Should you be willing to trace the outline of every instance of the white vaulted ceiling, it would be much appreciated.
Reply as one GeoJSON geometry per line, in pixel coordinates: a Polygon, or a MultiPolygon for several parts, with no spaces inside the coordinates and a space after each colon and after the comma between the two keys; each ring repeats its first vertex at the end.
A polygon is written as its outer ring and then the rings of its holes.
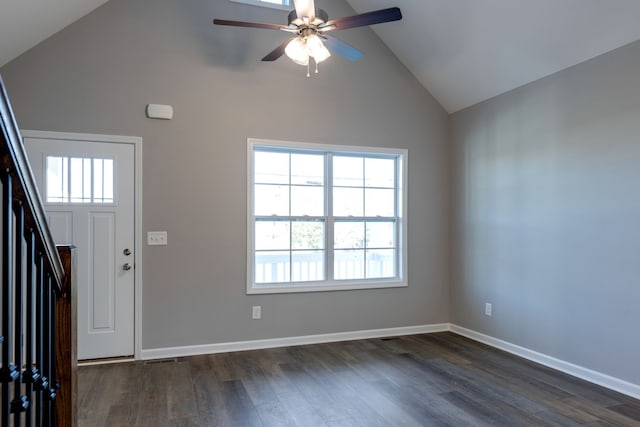
{"type": "Polygon", "coordinates": [[[90,12],[108,0],[0,0],[0,67],[52,35],[90,12]]]}
{"type": "MultiPolygon", "coordinates": [[[[346,0],[358,13],[395,6],[400,7],[405,18],[401,21],[371,27],[424,86],[429,90],[448,112],[454,112],[640,39],[640,0],[346,0]]],[[[6,63],[102,4],[107,0],[0,0],[0,66],[6,63]]],[[[323,0],[316,0],[317,6],[322,7],[323,0]]]]}
{"type": "Polygon", "coordinates": [[[347,0],[358,13],[397,5],[402,9],[404,17],[402,22],[371,27],[415,76],[449,112],[454,112],[640,39],[640,1],[636,0],[347,0]]]}

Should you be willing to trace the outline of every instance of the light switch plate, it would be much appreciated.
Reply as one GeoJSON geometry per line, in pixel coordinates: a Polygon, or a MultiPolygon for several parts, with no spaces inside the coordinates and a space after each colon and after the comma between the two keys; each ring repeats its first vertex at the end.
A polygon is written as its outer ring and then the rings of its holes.
{"type": "Polygon", "coordinates": [[[152,231],[147,233],[147,244],[150,245],[167,245],[167,232],[165,231],[152,231]]]}

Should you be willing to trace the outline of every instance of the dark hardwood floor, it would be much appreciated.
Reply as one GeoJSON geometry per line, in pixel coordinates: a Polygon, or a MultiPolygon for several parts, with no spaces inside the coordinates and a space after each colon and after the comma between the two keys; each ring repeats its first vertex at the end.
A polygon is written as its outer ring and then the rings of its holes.
{"type": "Polygon", "coordinates": [[[513,356],[451,333],[439,333],[384,339],[377,339],[190,357],[167,361],[137,362],[81,367],[79,371],[79,426],[305,426],[480,426],[489,425],[512,426],[640,426],[640,401],[513,356]]]}

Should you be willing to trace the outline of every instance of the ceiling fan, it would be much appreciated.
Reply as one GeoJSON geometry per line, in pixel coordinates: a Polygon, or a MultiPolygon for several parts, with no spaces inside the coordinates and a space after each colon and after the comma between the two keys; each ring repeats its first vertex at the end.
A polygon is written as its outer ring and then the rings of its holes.
{"type": "Polygon", "coordinates": [[[328,15],[324,10],[315,8],[314,0],[294,0],[294,9],[288,14],[288,25],[284,25],[215,19],[212,23],[219,25],[279,30],[295,34],[295,36],[287,40],[265,56],[261,61],[274,61],[285,54],[296,63],[307,67],[307,78],[309,74],[309,57],[313,58],[316,65],[330,57],[332,51],[352,61],[356,61],[364,55],[361,51],[335,37],[331,36],[327,32],[353,28],[400,20],[402,16],[400,9],[396,7],[374,11],[352,16],[329,20],[328,15]]]}

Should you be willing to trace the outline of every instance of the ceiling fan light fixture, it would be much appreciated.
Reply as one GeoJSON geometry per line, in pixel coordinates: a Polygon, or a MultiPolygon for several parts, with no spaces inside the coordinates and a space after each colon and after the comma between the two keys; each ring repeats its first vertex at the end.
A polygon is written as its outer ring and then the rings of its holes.
{"type": "MultiPolygon", "coordinates": [[[[323,62],[331,56],[330,50],[352,61],[357,61],[364,53],[346,43],[325,33],[334,30],[343,30],[394,21],[402,19],[402,14],[398,6],[331,20],[325,10],[315,8],[315,0],[288,0],[287,4],[293,2],[294,9],[288,15],[288,25],[280,25],[256,22],[236,21],[215,18],[212,22],[216,25],[277,30],[297,34],[294,38],[283,42],[265,56],[262,61],[274,61],[286,54],[295,63],[307,67],[307,75],[309,76],[310,57],[314,58],[317,73],[318,63],[323,62]]],[[[274,2],[276,0],[264,0],[274,2]]]]}
{"type": "Polygon", "coordinates": [[[306,48],[308,55],[313,57],[316,63],[320,63],[322,62],[331,56],[330,52],[324,45],[321,39],[316,34],[312,34],[307,37],[306,42],[306,48]]]}
{"type": "Polygon", "coordinates": [[[300,65],[307,66],[309,62],[309,55],[306,44],[305,40],[301,37],[296,37],[288,43],[285,49],[285,54],[295,63],[300,65]]]}

